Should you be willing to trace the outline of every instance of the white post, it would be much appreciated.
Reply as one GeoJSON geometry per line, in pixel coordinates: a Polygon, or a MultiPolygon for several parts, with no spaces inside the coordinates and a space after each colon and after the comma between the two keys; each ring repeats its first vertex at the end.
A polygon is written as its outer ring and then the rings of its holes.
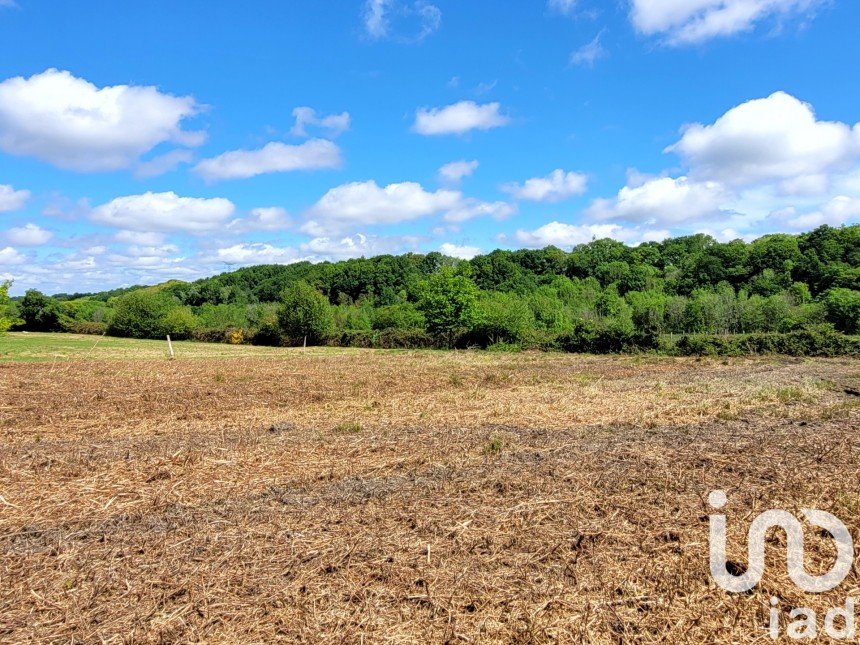
{"type": "Polygon", "coordinates": [[[307,337],[305,334],[303,344],[303,348],[306,348],[307,346],[307,337]]]}
{"type": "Polygon", "coordinates": [[[174,358],[174,352],[171,340],[170,335],[167,335],[167,339],[168,347],[169,358],[172,359],[174,358]]]}

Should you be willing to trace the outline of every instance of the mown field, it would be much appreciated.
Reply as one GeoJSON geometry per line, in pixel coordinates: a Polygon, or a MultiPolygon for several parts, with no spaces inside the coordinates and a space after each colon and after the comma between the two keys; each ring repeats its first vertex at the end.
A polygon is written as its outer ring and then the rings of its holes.
{"type": "MultiPolygon", "coordinates": [[[[769,508],[817,508],[833,512],[855,532],[860,525],[860,391],[860,361],[855,359],[603,357],[560,354],[259,348],[177,343],[177,359],[166,360],[164,343],[87,337],[7,334],[0,347],[0,642],[771,642],[766,631],[770,596],[779,596],[783,621],[794,604],[825,610],[860,589],[856,569],[835,591],[811,596],[797,590],[785,574],[784,535],[773,533],[763,582],[749,594],[727,594],[708,575],[708,493],[717,487],[728,491],[729,555],[734,562],[746,562],[745,534],[752,516],[769,508]]],[[[805,562],[810,573],[826,571],[835,552],[830,541],[809,529],[805,562]]]]}

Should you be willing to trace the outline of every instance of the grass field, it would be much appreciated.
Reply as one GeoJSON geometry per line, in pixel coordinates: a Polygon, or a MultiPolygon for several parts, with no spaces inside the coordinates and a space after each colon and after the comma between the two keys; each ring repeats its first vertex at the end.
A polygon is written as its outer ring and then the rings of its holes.
{"type": "MultiPolygon", "coordinates": [[[[14,361],[33,362],[60,362],[87,359],[98,360],[121,359],[136,359],[141,360],[167,358],[168,348],[166,340],[137,340],[105,336],[20,332],[11,332],[0,336],[0,362],[14,361]]],[[[281,350],[274,348],[182,341],[173,341],[174,352],[178,358],[226,358],[242,356],[278,356],[282,354],[281,350]]]]}
{"type": "MultiPolygon", "coordinates": [[[[282,349],[177,344],[177,360],[166,360],[164,343],[13,333],[0,339],[0,640],[6,642],[599,642],[770,642],[766,630],[770,596],[780,597],[783,626],[793,604],[824,611],[860,588],[856,569],[837,590],[820,595],[801,593],[785,575],[784,535],[772,533],[763,582],[749,594],[732,595],[716,587],[708,572],[708,492],[719,487],[728,491],[729,555],[737,563],[746,562],[746,531],[752,516],[773,506],[795,513],[806,506],[833,512],[854,531],[860,524],[859,360],[781,358],[724,360],[462,352],[282,349]]],[[[810,573],[826,571],[834,554],[832,542],[808,529],[805,562],[810,573]]]]}

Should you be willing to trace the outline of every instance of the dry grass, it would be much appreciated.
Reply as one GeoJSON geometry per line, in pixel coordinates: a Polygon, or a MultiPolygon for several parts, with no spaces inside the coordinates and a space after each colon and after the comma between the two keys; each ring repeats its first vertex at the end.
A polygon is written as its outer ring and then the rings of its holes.
{"type": "MultiPolygon", "coordinates": [[[[769,597],[819,609],[840,603],[860,586],[856,571],[835,592],[811,597],[796,590],[785,575],[784,549],[770,548],[766,577],[753,593],[733,596],[718,589],[708,575],[707,493],[716,487],[729,491],[730,556],[745,562],[745,531],[753,514],[772,507],[829,509],[854,530],[860,523],[860,445],[855,432],[859,399],[843,391],[858,386],[858,361],[777,359],[724,361],[428,352],[294,352],[275,357],[181,360],[0,364],[0,639],[7,642],[269,642],[273,641],[456,642],[764,642],[769,597]]],[[[827,569],[831,543],[807,532],[807,568],[827,569]]]]}

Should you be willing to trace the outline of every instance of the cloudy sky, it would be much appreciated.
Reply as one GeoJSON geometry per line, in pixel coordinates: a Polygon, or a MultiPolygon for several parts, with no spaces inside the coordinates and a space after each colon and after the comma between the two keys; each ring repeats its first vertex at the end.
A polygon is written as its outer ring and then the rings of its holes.
{"type": "Polygon", "coordinates": [[[461,258],[498,248],[570,246],[606,235],[631,244],[704,230],[722,240],[860,221],[860,38],[860,4],[853,0],[538,0],[517,3],[479,0],[154,1],[150,2],[0,0],[0,279],[14,279],[13,294],[34,286],[48,292],[100,290],[124,285],[201,277],[242,265],[438,250],[461,258]]]}

